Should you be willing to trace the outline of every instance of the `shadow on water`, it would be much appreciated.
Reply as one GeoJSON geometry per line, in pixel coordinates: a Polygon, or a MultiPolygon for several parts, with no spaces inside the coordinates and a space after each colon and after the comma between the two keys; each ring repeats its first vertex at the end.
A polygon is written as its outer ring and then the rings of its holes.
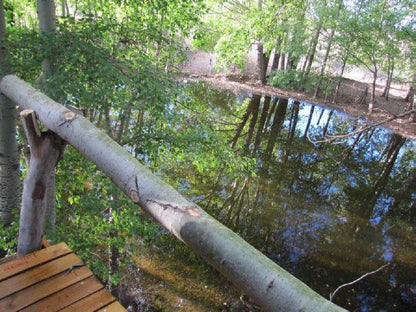
{"type": "MultiPolygon", "coordinates": [[[[199,186],[192,193],[207,194],[197,198],[198,204],[290,272],[327,298],[339,285],[350,282],[388,263],[386,268],[350,286],[342,288],[334,298],[334,302],[349,309],[358,311],[381,310],[411,311],[416,309],[416,237],[414,228],[416,223],[416,185],[415,142],[381,128],[373,128],[332,143],[321,141],[331,135],[350,132],[359,127],[360,121],[326,108],[292,100],[248,94],[237,95],[224,91],[219,91],[203,83],[189,86],[187,96],[206,103],[210,106],[216,117],[218,131],[228,131],[230,145],[236,153],[252,158],[256,164],[252,174],[231,174],[226,170],[219,170],[214,180],[202,178],[191,186],[199,186]]],[[[184,169],[179,172],[178,180],[185,181],[195,173],[184,169]]]]}

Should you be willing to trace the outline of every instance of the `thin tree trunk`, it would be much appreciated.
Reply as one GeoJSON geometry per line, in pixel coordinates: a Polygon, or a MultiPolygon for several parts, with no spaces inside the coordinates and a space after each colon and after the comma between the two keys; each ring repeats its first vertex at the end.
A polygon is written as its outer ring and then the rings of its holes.
{"type": "MultiPolygon", "coordinates": [[[[42,36],[51,34],[55,31],[56,25],[56,16],[54,0],[36,0],[37,9],[37,13],[39,24],[39,31],[42,36]]],[[[56,199],[55,188],[55,167],[50,172],[50,177],[44,181],[47,181],[45,195],[46,222],[49,230],[54,232],[56,220],[55,203],[56,199]]],[[[37,82],[41,86],[46,87],[45,83],[47,78],[53,76],[55,69],[55,63],[56,61],[53,56],[52,58],[47,58],[42,61],[42,71],[37,82]]],[[[50,46],[54,43],[52,42],[44,40],[43,50],[46,51],[51,50],[50,46]]]]}
{"type": "Polygon", "coordinates": [[[378,71],[375,63],[373,63],[374,65],[374,69],[372,72],[373,78],[371,86],[371,99],[368,108],[369,113],[372,113],[375,103],[376,89],[376,83],[378,76],[378,71]]]}
{"type": "Polygon", "coordinates": [[[404,100],[407,102],[410,101],[411,97],[413,96],[414,90],[413,86],[410,86],[406,96],[404,100]]]}
{"type": "Polygon", "coordinates": [[[133,97],[129,102],[126,108],[125,107],[125,112],[123,113],[121,117],[120,124],[117,134],[115,141],[116,140],[120,145],[126,126],[127,125],[128,125],[130,121],[131,112],[132,110],[135,97],[133,97]]]}
{"type": "Polygon", "coordinates": [[[386,98],[386,101],[390,100],[389,99],[389,94],[392,80],[394,69],[394,62],[392,59],[391,61],[389,56],[389,62],[389,63],[387,75],[387,79],[385,87],[381,96],[386,98]]]}
{"type": "Polygon", "coordinates": [[[404,100],[407,102],[409,102],[411,101],[413,96],[414,96],[414,86],[416,83],[416,70],[413,74],[413,77],[411,82],[410,85],[408,92],[404,100]]]}
{"type": "Polygon", "coordinates": [[[103,132],[96,128],[83,116],[76,116],[70,120],[64,117],[70,111],[52,100],[13,75],[9,75],[0,80],[0,91],[24,108],[35,110],[43,125],[67,141],[93,162],[135,203],[139,205],[179,239],[186,243],[190,248],[213,266],[255,302],[268,311],[345,311],[321,296],[266,257],[236,234],[221,224],[196,205],[154,175],[131,155],[103,132]],[[70,122],[71,126],[60,126],[63,122],[70,122]]]}
{"type": "Polygon", "coordinates": [[[318,96],[323,77],[325,73],[327,63],[332,44],[332,40],[335,32],[335,29],[332,29],[330,33],[328,43],[324,57],[323,62],[321,66],[320,77],[317,85],[315,89],[314,96],[316,98],[318,96]]]}
{"type": "MultiPolygon", "coordinates": [[[[0,226],[9,225],[12,220],[12,211],[20,206],[19,175],[19,162],[18,147],[16,139],[16,120],[17,114],[15,105],[6,97],[0,93],[0,226]]],[[[7,50],[7,40],[6,25],[3,2],[4,1],[0,0],[0,72],[1,70],[0,78],[9,71],[9,66],[5,62],[7,50]]]]}
{"type": "Polygon", "coordinates": [[[259,41],[258,45],[257,50],[257,58],[258,74],[258,78],[263,85],[266,84],[267,70],[268,66],[269,56],[268,58],[264,52],[264,50],[263,46],[259,41]]]}
{"type": "MultiPolygon", "coordinates": [[[[54,32],[56,27],[55,5],[54,0],[37,0],[37,10],[39,25],[39,30],[42,35],[48,35],[54,32]]],[[[42,62],[42,73],[41,77],[40,82],[43,83],[47,77],[53,75],[54,69],[53,70],[54,64],[54,60],[50,59],[44,59],[42,62]]],[[[50,47],[46,46],[42,49],[46,50],[50,47]]],[[[48,46],[52,43],[48,42],[48,46]]]]}
{"type": "Polygon", "coordinates": [[[280,52],[280,38],[279,36],[276,40],[276,44],[275,44],[273,60],[271,67],[271,72],[276,71],[277,71],[279,66],[280,52]]]}
{"type": "Polygon", "coordinates": [[[286,70],[286,54],[282,52],[280,53],[279,68],[280,71],[285,70],[286,70]]]}
{"type": "Polygon", "coordinates": [[[311,43],[311,48],[307,57],[307,64],[306,69],[304,73],[304,77],[307,78],[310,72],[315,55],[318,42],[319,36],[321,32],[322,26],[322,22],[320,22],[316,30],[315,36],[314,37],[311,43]]]}
{"type": "Polygon", "coordinates": [[[349,52],[347,51],[343,59],[343,61],[340,76],[338,80],[338,82],[336,86],[335,91],[334,97],[332,102],[335,103],[337,102],[338,95],[339,93],[340,87],[343,77],[343,75],[346,65],[349,55],[349,52]]]}

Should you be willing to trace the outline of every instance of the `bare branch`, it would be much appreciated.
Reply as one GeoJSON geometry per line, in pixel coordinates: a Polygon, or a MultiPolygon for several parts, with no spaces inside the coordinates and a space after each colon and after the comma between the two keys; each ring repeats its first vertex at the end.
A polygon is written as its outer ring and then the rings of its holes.
{"type": "Polygon", "coordinates": [[[391,263],[387,263],[385,264],[377,269],[377,270],[370,272],[367,273],[363,275],[357,279],[351,282],[340,285],[333,293],[330,293],[329,299],[332,303],[333,298],[335,295],[341,288],[352,285],[360,281],[366,277],[368,276],[376,273],[388,266],[391,263]]]}

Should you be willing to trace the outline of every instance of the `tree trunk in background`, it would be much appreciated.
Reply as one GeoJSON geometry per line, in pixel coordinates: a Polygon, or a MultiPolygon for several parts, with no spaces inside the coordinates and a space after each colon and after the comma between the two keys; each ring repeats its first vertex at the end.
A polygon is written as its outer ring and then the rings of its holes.
{"type": "MultiPolygon", "coordinates": [[[[42,35],[50,35],[55,31],[56,25],[56,17],[54,0],[36,0],[37,9],[37,13],[39,24],[39,30],[42,35]]],[[[50,172],[50,177],[46,180],[47,182],[45,193],[46,221],[49,230],[53,232],[55,229],[56,218],[55,203],[56,199],[55,186],[55,167],[50,172]]],[[[38,80],[39,86],[45,87],[45,83],[46,79],[54,74],[54,65],[56,60],[52,58],[47,58],[42,61],[42,71],[38,80]]],[[[45,39],[43,47],[44,51],[50,50],[50,46],[54,42],[50,42],[45,39]]]]}
{"type": "MultiPolygon", "coordinates": [[[[56,23],[55,6],[54,0],[37,0],[37,10],[39,25],[39,29],[41,34],[48,35],[54,32],[56,27],[56,23]]],[[[42,80],[39,82],[43,82],[49,75],[50,77],[53,73],[53,68],[54,60],[48,59],[44,59],[42,62],[42,80]]],[[[48,46],[44,46],[43,49],[48,49],[48,46]]],[[[46,43],[46,39],[44,42],[46,43]]],[[[46,44],[49,45],[50,43],[46,44]]]]}
{"type": "Polygon", "coordinates": [[[314,95],[315,99],[318,95],[320,91],[320,87],[322,82],[323,77],[325,73],[327,63],[332,44],[332,41],[335,31],[333,28],[330,33],[328,43],[321,68],[319,81],[315,89],[314,95]]]}
{"type": "Polygon", "coordinates": [[[280,40],[279,36],[276,40],[276,44],[275,44],[273,60],[271,67],[271,72],[276,71],[277,71],[279,67],[280,51],[280,40]]]}
{"type": "Polygon", "coordinates": [[[259,41],[257,48],[257,58],[258,74],[258,78],[263,85],[267,83],[266,82],[267,72],[269,59],[264,52],[263,46],[259,41]]]}
{"type": "MultiPolygon", "coordinates": [[[[12,211],[20,206],[20,199],[19,162],[18,147],[16,139],[16,116],[17,118],[16,106],[6,97],[0,92],[0,226],[9,224],[12,220],[12,211]]],[[[5,60],[7,51],[7,41],[6,24],[4,11],[3,0],[0,0],[0,77],[7,73],[9,67],[5,60]]]]}
{"type": "Polygon", "coordinates": [[[390,100],[389,99],[389,93],[391,85],[394,69],[394,60],[391,60],[391,58],[389,55],[389,62],[387,74],[387,79],[385,87],[381,96],[386,98],[386,101],[390,100]]]}
{"type": "Polygon", "coordinates": [[[306,68],[304,73],[304,77],[307,78],[310,72],[315,55],[318,42],[319,36],[321,32],[322,26],[322,22],[320,22],[316,30],[316,32],[311,44],[309,52],[307,56],[307,61],[306,68]]]}
{"type": "Polygon", "coordinates": [[[343,75],[346,65],[349,55],[349,52],[347,51],[343,59],[343,63],[342,64],[340,76],[339,78],[336,86],[335,91],[334,97],[332,102],[335,103],[337,102],[337,100],[341,83],[343,78],[343,75]]]}
{"type": "Polygon", "coordinates": [[[69,16],[69,9],[67,0],[61,0],[61,16],[64,17],[64,18],[69,16]]]}
{"type": "Polygon", "coordinates": [[[279,64],[279,69],[280,71],[285,70],[286,70],[286,54],[282,52],[280,53],[279,64]]]}
{"type": "Polygon", "coordinates": [[[413,74],[413,78],[410,84],[410,86],[407,94],[405,98],[405,101],[410,102],[411,100],[412,95],[413,97],[414,91],[414,86],[416,83],[416,70],[413,74]]]}
{"type": "Polygon", "coordinates": [[[0,90],[23,108],[35,110],[40,121],[48,128],[72,145],[93,162],[135,203],[139,205],[174,235],[185,243],[196,253],[208,262],[255,302],[268,311],[345,311],[321,296],[265,256],[233,232],[224,226],[153,174],[122,147],[82,116],[72,119],[70,127],[58,126],[67,119],[65,117],[70,111],[14,76],[9,74],[0,81],[0,90]]]}
{"type": "MultiPolygon", "coordinates": [[[[264,52],[264,47],[262,43],[262,38],[258,38],[257,51],[257,58],[258,74],[258,78],[260,82],[262,85],[266,84],[267,71],[268,67],[269,57],[264,52]]],[[[260,12],[262,10],[263,2],[263,0],[258,0],[257,2],[257,6],[260,12]]]]}
{"type": "Polygon", "coordinates": [[[372,70],[373,81],[372,79],[371,90],[371,97],[368,108],[368,112],[371,113],[372,113],[375,103],[376,84],[377,78],[377,69],[376,66],[373,72],[372,70]]]}

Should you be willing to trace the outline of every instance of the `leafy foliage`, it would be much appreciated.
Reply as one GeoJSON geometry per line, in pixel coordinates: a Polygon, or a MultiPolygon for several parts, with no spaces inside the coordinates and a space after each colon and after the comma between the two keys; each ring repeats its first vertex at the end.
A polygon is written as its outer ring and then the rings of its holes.
{"type": "Polygon", "coordinates": [[[271,74],[268,83],[273,86],[288,90],[296,91],[301,89],[309,93],[314,91],[317,86],[319,85],[324,94],[328,94],[332,92],[335,88],[335,84],[333,80],[328,77],[323,76],[314,73],[310,73],[307,77],[300,71],[292,69],[281,71],[276,71],[271,74]]]}

